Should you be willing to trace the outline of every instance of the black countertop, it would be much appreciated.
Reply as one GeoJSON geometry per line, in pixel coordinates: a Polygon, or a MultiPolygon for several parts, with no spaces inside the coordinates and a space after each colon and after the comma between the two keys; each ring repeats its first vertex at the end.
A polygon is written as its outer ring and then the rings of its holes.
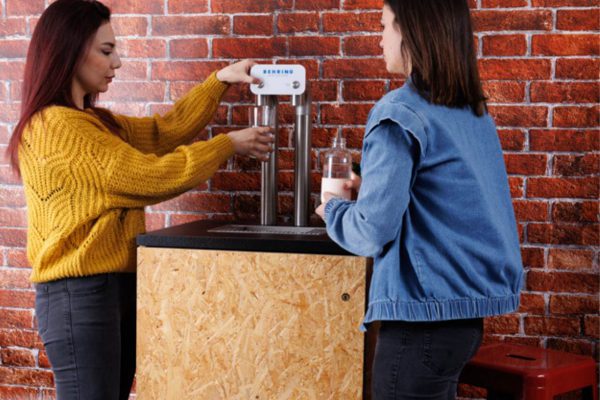
{"type": "Polygon", "coordinates": [[[353,255],[340,247],[329,238],[326,233],[319,235],[278,234],[266,233],[241,233],[209,232],[208,230],[221,226],[231,224],[243,224],[239,222],[223,221],[197,221],[147,233],[137,237],[137,245],[148,247],[197,249],[288,253],[320,254],[333,255],[353,255]]]}

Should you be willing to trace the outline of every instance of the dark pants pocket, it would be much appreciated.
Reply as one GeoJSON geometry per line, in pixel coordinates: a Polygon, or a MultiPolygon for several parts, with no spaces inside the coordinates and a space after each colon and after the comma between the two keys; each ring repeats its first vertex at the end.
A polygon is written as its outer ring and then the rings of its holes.
{"type": "Polygon", "coordinates": [[[459,374],[466,363],[474,355],[480,344],[483,331],[483,319],[466,320],[431,322],[417,322],[383,321],[378,336],[374,359],[372,383],[373,400],[402,400],[409,399],[450,400],[455,399],[459,374]]]}

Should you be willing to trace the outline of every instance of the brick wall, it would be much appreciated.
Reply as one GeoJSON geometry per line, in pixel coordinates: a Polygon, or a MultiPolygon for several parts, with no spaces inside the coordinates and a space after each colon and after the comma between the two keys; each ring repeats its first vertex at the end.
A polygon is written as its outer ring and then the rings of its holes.
{"type": "MultiPolygon", "coordinates": [[[[471,0],[482,76],[502,142],[519,228],[527,280],[519,312],[486,320],[486,341],[502,340],[557,349],[598,357],[598,210],[599,134],[598,128],[599,14],[596,0],[471,0]]],[[[378,45],[380,0],[110,0],[114,15],[113,22],[124,64],[103,102],[112,109],[134,115],[147,115],[165,110],[193,84],[230,61],[246,57],[304,64],[314,82],[314,189],[318,189],[319,153],[341,129],[359,158],[363,126],[369,109],[383,93],[401,84],[385,71],[378,45]]],[[[0,164],[0,398],[7,399],[51,398],[52,376],[46,356],[36,334],[33,308],[34,294],[28,281],[29,264],[25,256],[25,203],[21,187],[4,160],[0,164]]],[[[148,228],[155,229],[203,218],[232,218],[258,215],[260,178],[258,164],[238,158],[218,172],[212,181],[178,198],[148,209],[148,228]]],[[[28,41],[40,13],[48,5],[48,0],[0,0],[0,151],[4,150],[18,115],[20,83],[28,41]]],[[[232,89],[209,127],[201,138],[247,125],[247,106],[254,100],[246,88],[232,89]]],[[[280,132],[281,160],[280,209],[284,219],[290,217],[293,201],[291,197],[293,158],[289,125],[280,132]]],[[[284,121],[292,121],[292,106],[282,104],[284,121]]],[[[482,393],[463,388],[464,396],[476,396],[482,393]]]]}

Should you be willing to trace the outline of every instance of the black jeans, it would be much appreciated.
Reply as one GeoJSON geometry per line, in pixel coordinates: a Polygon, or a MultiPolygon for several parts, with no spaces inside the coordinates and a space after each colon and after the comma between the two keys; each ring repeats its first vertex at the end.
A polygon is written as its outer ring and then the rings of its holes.
{"type": "Polygon", "coordinates": [[[461,371],[469,360],[473,357],[480,346],[483,332],[483,319],[476,319],[430,322],[382,321],[376,345],[372,380],[373,400],[405,400],[412,399],[453,400],[456,396],[458,380],[461,371]]]}
{"type": "Polygon", "coordinates": [[[54,375],[58,400],[124,400],[128,399],[135,371],[136,278],[136,274],[103,274],[80,278],[67,278],[46,283],[36,284],[36,297],[35,308],[38,321],[38,330],[46,350],[54,375]]]}

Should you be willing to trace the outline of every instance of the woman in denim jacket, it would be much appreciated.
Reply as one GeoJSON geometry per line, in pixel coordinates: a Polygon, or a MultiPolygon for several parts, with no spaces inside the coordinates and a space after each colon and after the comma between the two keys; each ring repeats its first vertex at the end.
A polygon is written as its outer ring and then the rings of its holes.
{"type": "Polygon", "coordinates": [[[459,373],[481,344],[484,317],[512,312],[518,308],[522,274],[518,236],[502,153],[494,122],[487,112],[478,72],[467,0],[386,0],[382,14],[383,36],[381,42],[387,70],[408,77],[404,86],[385,95],[371,110],[365,132],[361,165],[362,179],[356,178],[348,185],[360,190],[355,202],[326,195],[325,202],[315,211],[325,220],[329,236],[342,247],[355,254],[375,258],[364,329],[373,321],[381,321],[373,368],[373,399],[455,399],[459,373]]]}

